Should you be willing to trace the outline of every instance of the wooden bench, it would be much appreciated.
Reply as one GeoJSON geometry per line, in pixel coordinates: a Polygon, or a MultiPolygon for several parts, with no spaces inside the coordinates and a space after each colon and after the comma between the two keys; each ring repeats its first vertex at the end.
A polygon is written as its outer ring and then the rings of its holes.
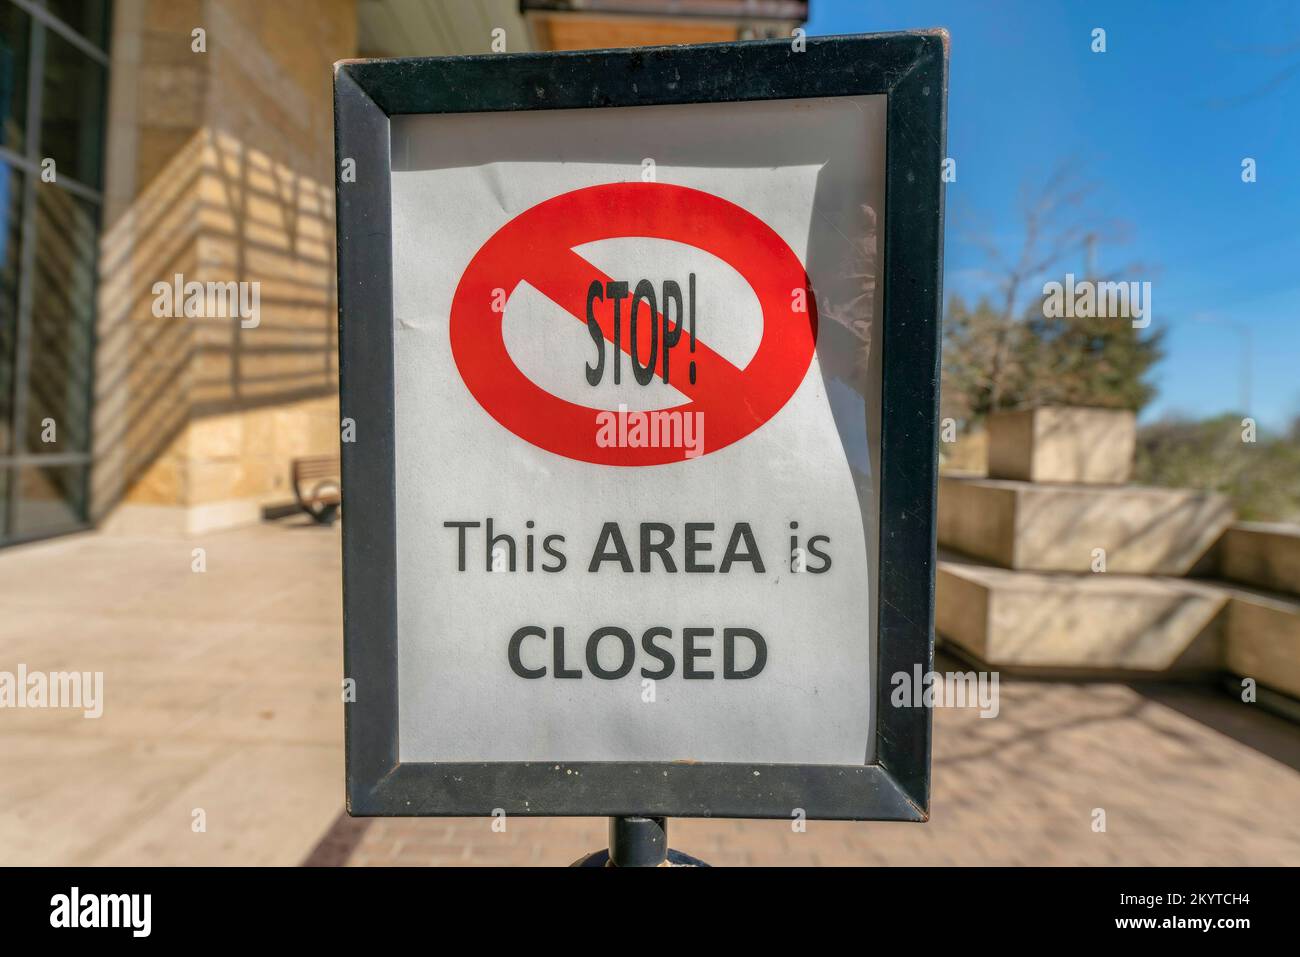
{"type": "Polygon", "coordinates": [[[336,519],[341,503],[340,461],[338,456],[299,457],[291,462],[291,482],[298,505],[317,522],[324,525],[332,525],[336,519]]]}

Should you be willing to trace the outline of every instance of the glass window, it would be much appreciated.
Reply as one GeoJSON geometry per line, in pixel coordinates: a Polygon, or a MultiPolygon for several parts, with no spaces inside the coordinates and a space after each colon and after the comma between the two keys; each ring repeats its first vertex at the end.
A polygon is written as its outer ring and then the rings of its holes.
{"type": "Polygon", "coordinates": [[[18,469],[12,480],[15,497],[12,526],[8,531],[10,537],[30,537],[77,527],[84,519],[86,508],[86,495],[88,467],[84,465],[27,467],[18,469]]]}
{"type": "Polygon", "coordinates": [[[55,159],[57,175],[69,175],[82,183],[98,189],[101,182],[101,171],[106,68],[54,31],[45,30],[46,43],[40,129],[40,155],[55,159]]]}
{"type": "Polygon", "coordinates": [[[80,529],[88,519],[98,244],[106,114],[107,67],[100,52],[107,46],[110,4],[105,0],[34,0],[32,4],[0,0],[0,544],[80,529]],[[56,160],[55,178],[42,176],[46,157],[56,160]]]}
{"type": "Polygon", "coordinates": [[[14,410],[14,377],[16,356],[18,280],[21,244],[22,205],[24,176],[7,163],[0,162],[0,457],[12,453],[12,418],[14,410]]]}
{"type": "Polygon", "coordinates": [[[26,444],[29,452],[88,452],[96,258],[97,206],[65,190],[51,189],[42,184],[36,190],[35,253],[30,333],[26,444]]]}
{"type": "Polygon", "coordinates": [[[25,147],[25,134],[31,24],[30,18],[23,10],[5,1],[0,7],[0,146],[21,154],[25,147]]]}
{"type": "Polygon", "coordinates": [[[48,0],[47,7],[50,14],[62,21],[101,49],[107,49],[107,42],[109,18],[109,0],[48,0]]]}

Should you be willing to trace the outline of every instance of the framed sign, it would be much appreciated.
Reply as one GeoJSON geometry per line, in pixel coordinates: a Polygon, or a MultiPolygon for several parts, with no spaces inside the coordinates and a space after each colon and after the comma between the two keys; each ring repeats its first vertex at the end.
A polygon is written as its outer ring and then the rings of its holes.
{"type": "Polygon", "coordinates": [[[343,62],[335,70],[344,553],[348,808],[353,815],[624,815],[924,820],[928,814],[930,713],[891,699],[891,677],[931,671],[936,427],[947,36],[937,32],[604,51],[343,62]]]}

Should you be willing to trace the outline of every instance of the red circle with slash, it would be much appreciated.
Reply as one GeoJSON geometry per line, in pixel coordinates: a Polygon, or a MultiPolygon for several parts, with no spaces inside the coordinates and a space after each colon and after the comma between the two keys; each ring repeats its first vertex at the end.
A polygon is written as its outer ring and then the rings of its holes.
{"type": "MultiPolygon", "coordinates": [[[[579,461],[618,466],[647,466],[683,461],[683,448],[601,445],[599,424],[613,412],[569,402],[539,387],[514,364],[503,338],[503,313],[493,309],[503,289],[506,297],[524,280],[585,325],[588,285],[613,280],[574,251],[575,247],[601,240],[631,236],[671,240],[709,252],[734,268],[753,289],[762,308],[763,330],[757,351],[742,370],[698,340],[688,359],[684,335],[669,358],[669,383],[690,401],[647,414],[704,412],[702,455],[738,442],[770,420],[794,394],[810,366],[816,343],[816,308],[807,274],[797,256],[772,228],[738,205],[701,190],[668,184],[634,182],[599,185],[566,192],[528,209],[502,226],[473,256],[454,294],[450,319],[450,344],[462,380],[485,411],[510,432],[539,448],[579,461]],[[689,365],[696,364],[695,383],[690,382],[689,365]]],[[[639,354],[649,355],[649,322],[640,323],[639,354]]],[[[599,321],[607,340],[614,341],[607,315],[599,321]]]]}

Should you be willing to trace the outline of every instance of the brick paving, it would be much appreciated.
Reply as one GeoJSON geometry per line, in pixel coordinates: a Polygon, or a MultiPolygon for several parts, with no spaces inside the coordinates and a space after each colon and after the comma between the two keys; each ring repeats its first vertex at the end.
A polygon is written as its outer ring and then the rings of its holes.
{"type": "MultiPolygon", "coordinates": [[[[0,864],[279,864],[564,865],[605,845],[604,819],[510,819],[504,834],[492,831],[490,819],[339,820],[342,796],[341,617],[338,532],[290,523],[186,539],[85,535],[6,550],[0,557],[0,668],[104,670],[106,706],[98,721],[60,710],[0,710],[0,864]],[[207,549],[207,571],[194,574],[190,549],[198,543],[207,549]],[[191,828],[194,810],[205,810],[206,831],[191,828]]],[[[999,717],[981,720],[974,711],[936,711],[932,819],[927,825],[811,822],[798,834],[788,822],[673,820],[671,845],[714,864],[1300,864],[1300,728],[1211,689],[1182,690],[1005,681],[999,717]],[[1106,810],[1106,833],[1092,832],[1093,808],[1106,810]]]]}
{"type": "MultiPolygon", "coordinates": [[[[1003,683],[999,717],[982,720],[975,711],[937,710],[935,717],[932,818],[928,824],[810,822],[801,834],[786,821],[672,820],[669,827],[671,846],[716,865],[1300,865],[1300,729],[1211,689],[1134,689],[1120,684],[1003,683]],[[1094,808],[1105,810],[1105,833],[1093,831],[1094,808]],[[1235,738],[1214,730],[1206,720],[1232,728],[1235,738]]],[[[605,819],[509,819],[505,833],[493,832],[490,819],[379,819],[343,824],[351,833],[350,850],[337,856],[350,865],[563,865],[605,845],[605,819]]]]}

